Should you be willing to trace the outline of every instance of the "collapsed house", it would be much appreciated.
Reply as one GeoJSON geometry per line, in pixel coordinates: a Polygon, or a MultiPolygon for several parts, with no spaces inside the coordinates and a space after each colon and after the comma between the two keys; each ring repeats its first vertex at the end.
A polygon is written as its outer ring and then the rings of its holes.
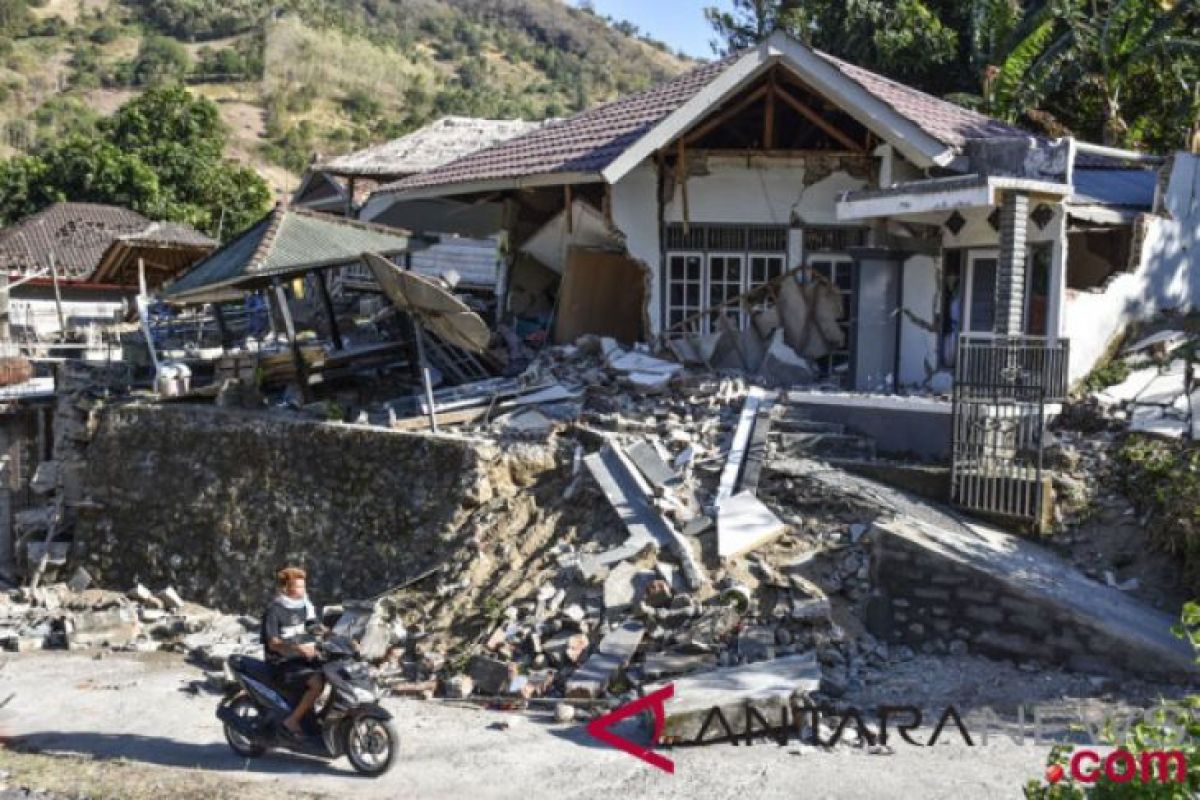
{"type": "MultiPolygon", "coordinates": [[[[371,192],[408,177],[428,171],[476,151],[535,130],[541,124],[519,120],[494,120],[447,116],[403,137],[336,157],[315,162],[306,173],[291,201],[293,206],[354,218],[371,192]]],[[[503,226],[500,218],[486,208],[482,214],[448,200],[431,200],[393,206],[387,215],[373,222],[401,228],[432,238],[431,246],[414,255],[411,269],[426,275],[449,279],[459,289],[489,295],[495,292],[498,261],[495,238],[503,226]],[[447,229],[445,218],[454,217],[456,223],[447,229]]],[[[362,271],[357,277],[369,281],[370,275],[362,271]]]]}
{"type": "MultiPolygon", "coordinates": [[[[519,331],[539,326],[560,342],[580,333],[606,334],[632,341],[696,340],[702,355],[722,357],[711,338],[723,333],[733,362],[756,369],[779,324],[769,310],[790,272],[828,284],[841,300],[836,330],[806,352],[820,370],[848,389],[890,392],[930,387],[948,392],[958,349],[982,337],[1028,336],[1050,349],[1074,348],[1058,382],[1085,375],[1130,317],[1194,303],[1195,277],[1172,274],[1152,258],[1157,158],[1070,141],[1049,142],[811,49],[780,32],[762,44],[625,99],[604,105],[374,191],[361,212],[364,219],[386,219],[397,206],[437,200],[505,214],[509,256],[504,311],[519,331]]],[[[802,328],[785,337],[795,350],[807,345],[802,328]]]]}
{"type": "Polygon", "coordinates": [[[55,204],[0,231],[0,270],[8,274],[7,321],[14,340],[29,343],[48,341],[65,333],[81,334],[89,328],[119,322],[131,311],[131,298],[139,291],[139,268],[147,288],[153,290],[190,268],[216,246],[216,242],[185,224],[153,221],[127,208],[97,204],[68,202],[55,204]]]}

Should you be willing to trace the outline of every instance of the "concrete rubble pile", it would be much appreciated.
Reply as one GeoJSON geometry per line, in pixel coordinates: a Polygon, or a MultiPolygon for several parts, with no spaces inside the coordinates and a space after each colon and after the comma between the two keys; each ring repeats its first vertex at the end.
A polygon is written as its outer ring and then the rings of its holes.
{"type": "Polygon", "coordinates": [[[64,583],[35,588],[23,587],[0,594],[0,644],[7,650],[17,652],[46,649],[88,650],[113,649],[146,652],[170,649],[186,653],[200,664],[220,672],[227,657],[236,652],[261,653],[257,619],[231,616],[183,600],[171,586],[155,592],[139,584],[125,594],[92,587],[91,577],[82,566],[64,583]]]}
{"type": "Polygon", "coordinates": [[[1195,440],[1200,429],[1200,388],[1195,381],[1193,355],[1200,340],[1180,330],[1165,329],[1144,337],[1125,348],[1118,356],[1128,373],[1124,379],[1091,395],[1091,401],[1097,405],[1104,416],[1133,432],[1150,434],[1173,438],[1189,438],[1195,440]]]}
{"type": "MultiPolygon", "coordinates": [[[[743,378],[691,372],[681,365],[595,337],[584,337],[574,345],[545,349],[526,374],[530,386],[555,387],[546,401],[474,426],[473,433],[538,440],[557,448],[566,485],[558,495],[543,501],[542,514],[556,507],[588,508],[593,518],[607,520],[608,538],[550,539],[539,561],[512,562],[507,568],[525,570],[528,580],[511,596],[483,598],[482,607],[463,608],[453,623],[471,633],[446,637],[428,609],[462,592],[479,579],[470,563],[408,588],[359,609],[353,624],[384,683],[398,694],[519,705],[528,701],[611,704],[636,686],[720,670],[783,671],[795,689],[837,697],[887,654],[867,636],[865,645],[832,622],[833,604],[825,589],[805,576],[807,552],[822,540],[783,494],[772,494],[768,504],[757,497],[772,416],[780,411],[775,393],[747,384],[743,378]]],[[[830,584],[856,598],[867,573],[865,550],[848,548],[851,530],[843,525],[847,549],[830,584]]]]}

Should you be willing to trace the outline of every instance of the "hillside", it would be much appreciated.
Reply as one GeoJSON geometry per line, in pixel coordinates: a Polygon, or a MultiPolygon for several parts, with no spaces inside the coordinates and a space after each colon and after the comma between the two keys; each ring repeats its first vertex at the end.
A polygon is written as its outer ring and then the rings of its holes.
{"type": "Polygon", "coordinates": [[[0,0],[0,157],[29,152],[67,132],[84,130],[155,81],[178,79],[217,103],[232,134],[231,156],[255,166],[278,194],[292,190],[313,153],[330,155],[398,136],[445,114],[534,119],[561,115],[645,86],[683,70],[689,63],[660,44],[638,36],[635,27],[551,0],[282,0],[272,5],[258,0],[42,0],[40,5],[24,0],[0,0]]]}

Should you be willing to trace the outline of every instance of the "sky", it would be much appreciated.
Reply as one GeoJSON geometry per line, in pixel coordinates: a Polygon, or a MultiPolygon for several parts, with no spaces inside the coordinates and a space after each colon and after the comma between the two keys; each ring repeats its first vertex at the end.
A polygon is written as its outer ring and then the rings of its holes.
{"type": "MultiPolygon", "coordinates": [[[[632,22],[649,35],[667,43],[672,49],[681,50],[690,56],[710,58],[714,55],[708,43],[714,34],[703,14],[703,8],[710,5],[728,8],[728,0],[591,0],[598,14],[632,22]]],[[[579,0],[570,0],[575,5],[579,5],[579,0]]]]}

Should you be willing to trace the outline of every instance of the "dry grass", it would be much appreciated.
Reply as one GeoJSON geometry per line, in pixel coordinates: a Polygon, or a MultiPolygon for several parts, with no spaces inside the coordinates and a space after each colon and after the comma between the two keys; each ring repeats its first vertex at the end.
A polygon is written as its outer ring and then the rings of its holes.
{"type": "MultiPolygon", "coordinates": [[[[119,759],[110,760],[73,756],[31,753],[0,747],[0,769],[8,773],[7,785],[29,788],[69,797],[87,797],[93,800],[161,800],[164,796],[176,800],[276,800],[280,795],[279,786],[271,782],[244,781],[198,770],[146,764],[119,759]]],[[[323,796],[289,789],[286,795],[297,800],[307,800],[323,796]]]]}

